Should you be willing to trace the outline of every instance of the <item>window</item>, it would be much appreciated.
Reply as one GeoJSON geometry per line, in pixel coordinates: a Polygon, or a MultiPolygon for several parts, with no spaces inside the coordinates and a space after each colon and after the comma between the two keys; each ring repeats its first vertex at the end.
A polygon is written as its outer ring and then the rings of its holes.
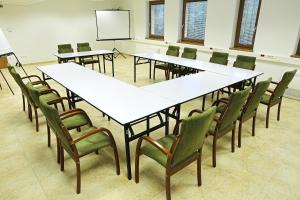
{"type": "Polygon", "coordinates": [[[207,0],[184,0],[183,3],[183,15],[182,36],[182,41],[203,43],[204,42],[205,34],[206,16],[207,10],[207,0]]]}
{"type": "Polygon", "coordinates": [[[163,39],[164,37],[164,1],[150,1],[149,4],[149,25],[150,29],[149,32],[149,36],[150,38],[154,38],[163,39]]]}
{"type": "Polygon", "coordinates": [[[261,0],[240,0],[240,5],[238,19],[237,24],[237,28],[235,40],[235,47],[239,47],[249,49],[253,49],[254,42],[258,19],[260,10],[261,0]]]}

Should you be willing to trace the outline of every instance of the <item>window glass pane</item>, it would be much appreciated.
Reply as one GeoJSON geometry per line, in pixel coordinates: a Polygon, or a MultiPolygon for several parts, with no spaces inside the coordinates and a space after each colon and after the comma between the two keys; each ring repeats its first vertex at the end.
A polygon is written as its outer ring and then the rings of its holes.
{"type": "Polygon", "coordinates": [[[241,27],[240,32],[239,43],[243,45],[252,45],[252,41],[253,41],[256,23],[258,9],[260,0],[245,0],[243,12],[241,27]]]}
{"type": "Polygon", "coordinates": [[[163,36],[164,34],[164,4],[159,4],[157,5],[152,5],[151,8],[151,35],[163,36]]]}
{"type": "Polygon", "coordinates": [[[185,17],[184,37],[184,38],[200,40],[204,40],[205,34],[206,15],[207,11],[207,2],[205,1],[200,1],[196,2],[187,2],[186,4],[185,17]]]}

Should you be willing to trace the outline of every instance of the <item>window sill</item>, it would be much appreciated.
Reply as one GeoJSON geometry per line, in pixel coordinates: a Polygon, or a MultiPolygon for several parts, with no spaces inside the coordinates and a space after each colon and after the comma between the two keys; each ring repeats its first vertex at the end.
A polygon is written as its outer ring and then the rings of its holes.
{"type": "Polygon", "coordinates": [[[183,41],[179,41],[179,43],[188,44],[202,46],[204,46],[204,42],[200,41],[191,41],[181,40],[183,41]]]}
{"type": "Polygon", "coordinates": [[[149,36],[151,37],[147,37],[144,39],[151,40],[164,41],[164,37],[153,37],[149,36]]]}
{"type": "Polygon", "coordinates": [[[232,50],[243,51],[249,52],[253,52],[253,49],[244,47],[232,47],[228,49],[232,50]]]}
{"type": "Polygon", "coordinates": [[[300,55],[296,54],[292,55],[291,56],[291,57],[296,58],[300,58],[300,55]]]}

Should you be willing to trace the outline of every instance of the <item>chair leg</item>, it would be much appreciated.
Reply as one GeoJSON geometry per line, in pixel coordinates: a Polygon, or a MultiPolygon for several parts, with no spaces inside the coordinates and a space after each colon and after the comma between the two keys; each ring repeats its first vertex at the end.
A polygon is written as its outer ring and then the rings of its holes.
{"type": "Polygon", "coordinates": [[[156,68],[154,66],[153,73],[153,80],[155,80],[155,76],[156,74],[155,71],[156,73],[156,68]]]}
{"type": "Polygon", "coordinates": [[[231,144],[231,152],[234,152],[235,150],[235,125],[232,131],[231,144]]]}
{"type": "Polygon", "coordinates": [[[139,157],[140,157],[139,153],[136,153],[135,160],[135,182],[138,183],[139,183],[139,157]]]}
{"type": "Polygon", "coordinates": [[[37,109],[38,108],[34,107],[35,117],[36,128],[36,132],[39,132],[39,127],[38,116],[37,109]]]}
{"type": "Polygon", "coordinates": [[[197,160],[197,180],[198,186],[201,186],[202,184],[201,168],[201,159],[202,155],[200,154],[202,154],[202,150],[200,150],[198,159],[197,160]]]}
{"type": "Polygon", "coordinates": [[[213,167],[216,167],[216,149],[217,139],[214,135],[212,150],[212,163],[213,167]]]}
{"type": "Polygon", "coordinates": [[[213,94],[211,96],[213,101],[214,97],[214,92],[210,93],[213,94]]]}
{"type": "Polygon", "coordinates": [[[167,200],[171,200],[170,187],[170,175],[168,174],[166,174],[165,184],[166,188],[166,198],[167,200]]]}
{"type": "Polygon", "coordinates": [[[241,143],[242,131],[242,122],[243,124],[242,119],[240,119],[239,122],[238,137],[238,147],[240,148],[241,147],[241,143]]]}
{"type": "Polygon", "coordinates": [[[255,136],[255,132],[256,118],[256,113],[253,118],[252,125],[252,136],[255,136]]]}
{"type": "Polygon", "coordinates": [[[278,105],[277,117],[277,121],[280,121],[280,114],[281,108],[282,98],[281,98],[278,105]]]}
{"type": "Polygon", "coordinates": [[[269,104],[267,110],[266,123],[266,128],[270,127],[269,126],[269,119],[270,111],[270,107],[269,104]]]}
{"type": "Polygon", "coordinates": [[[76,193],[79,194],[81,190],[81,174],[80,167],[80,163],[78,160],[76,163],[76,168],[77,182],[77,186],[76,193]]]}
{"type": "Polygon", "coordinates": [[[64,150],[61,144],[60,147],[60,170],[63,171],[64,171],[64,150]]]}
{"type": "Polygon", "coordinates": [[[23,111],[25,111],[25,98],[23,94],[22,95],[22,99],[23,107],[23,111]]]}
{"type": "Polygon", "coordinates": [[[51,137],[50,128],[47,122],[47,129],[48,143],[48,147],[51,147],[51,137]]]}
{"type": "Polygon", "coordinates": [[[92,70],[94,70],[94,64],[92,62],[92,70]]]}
{"type": "Polygon", "coordinates": [[[114,153],[115,158],[116,172],[118,176],[120,173],[120,168],[119,159],[117,147],[114,140],[112,141],[112,145],[114,153]]]}
{"type": "Polygon", "coordinates": [[[58,138],[59,137],[56,137],[57,145],[57,163],[60,163],[60,142],[58,138]]]}

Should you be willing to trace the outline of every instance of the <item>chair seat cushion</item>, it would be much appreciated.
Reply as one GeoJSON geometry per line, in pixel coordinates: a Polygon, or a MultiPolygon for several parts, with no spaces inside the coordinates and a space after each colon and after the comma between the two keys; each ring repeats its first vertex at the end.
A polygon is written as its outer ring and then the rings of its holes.
{"type": "MultiPolygon", "coordinates": [[[[106,147],[111,145],[110,137],[105,134],[100,132],[95,134],[94,134],[76,143],[75,145],[77,149],[79,156],[83,156],[102,148],[106,147]]],[[[79,136],[84,134],[89,131],[95,130],[97,128],[95,127],[90,127],[88,128],[83,130],[79,132],[77,132],[73,135],[72,136],[73,139],[79,136]]]]}
{"type": "Polygon", "coordinates": [[[34,86],[34,89],[38,90],[40,92],[50,89],[48,86],[42,85],[36,85],[38,86],[34,86]]]}
{"type": "Polygon", "coordinates": [[[81,114],[79,114],[65,119],[63,120],[62,121],[62,122],[67,129],[69,130],[79,127],[83,126],[87,124],[88,124],[88,122],[85,117],[81,114]]]}
{"type": "Polygon", "coordinates": [[[48,93],[48,94],[41,95],[40,101],[46,102],[46,103],[50,101],[52,101],[59,98],[56,94],[52,93],[48,93]]]}
{"type": "MultiPolygon", "coordinates": [[[[167,162],[167,155],[166,155],[159,150],[154,146],[151,144],[145,144],[148,142],[144,141],[145,145],[141,148],[141,153],[153,159],[163,166],[165,167],[167,162]]],[[[164,137],[157,140],[157,142],[167,149],[170,150],[175,139],[177,137],[173,135],[168,135],[164,137]]]]}

